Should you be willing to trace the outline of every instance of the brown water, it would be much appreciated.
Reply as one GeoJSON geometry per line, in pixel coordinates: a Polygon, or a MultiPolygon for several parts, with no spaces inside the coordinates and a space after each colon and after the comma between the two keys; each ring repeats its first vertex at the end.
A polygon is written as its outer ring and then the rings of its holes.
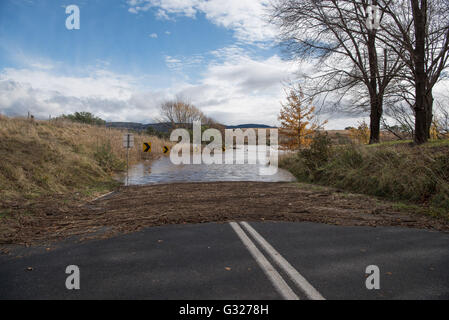
{"type": "MultiPolygon", "coordinates": [[[[264,170],[268,167],[265,163],[249,164],[214,164],[210,165],[202,164],[178,165],[173,165],[167,156],[155,161],[145,161],[131,167],[129,171],[129,185],[142,185],[164,183],[199,182],[238,181],[275,182],[287,182],[296,181],[295,177],[289,172],[279,168],[276,173],[272,175],[261,175],[260,169],[264,170]]],[[[117,178],[123,182],[126,182],[126,174],[117,178]]],[[[248,154],[246,150],[239,149],[234,152],[244,152],[247,158],[248,154]]],[[[233,152],[232,150],[225,152],[233,152]]]]}

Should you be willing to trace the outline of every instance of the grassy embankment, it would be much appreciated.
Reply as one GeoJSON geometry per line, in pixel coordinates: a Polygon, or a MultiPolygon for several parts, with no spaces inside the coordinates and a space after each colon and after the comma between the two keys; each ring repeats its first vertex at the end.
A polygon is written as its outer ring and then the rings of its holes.
{"type": "Polygon", "coordinates": [[[449,140],[434,141],[422,146],[413,146],[410,142],[390,142],[368,146],[351,144],[343,146],[332,145],[328,139],[322,137],[317,139],[311,148],[283,158],[280,162],[280,166],[290,171],[302,182],[334,187],[343,190],[380,197],[397,202],[395,206],[399,209],[414,209],[416,212],[449,219],[449,140]]]}
{"type": "MultiPolygon", "coordinates": [[[[119,185],[112,177],[114,172],[123,171],[126,167],[126,150],[122,146],[123,131],[115,129],[73,123],[59,120],[45,121],[31,121],[24,119],[13,119],[0,116],[0,212],[0,216],[8,214],[12,209],[8,209],[8,204],[27,202],[57,195],[77,195],[79,199],[89,198],[112,189],[119,185]]],[[[130,163],[137,162],[141,157],[141,146],[143,141],[152,141],[152,151],[151,157],[156,157],[162,154],[162,146],[166,142],[156,137],[135,134],[135,147],[130,150],[130,163]]]]}

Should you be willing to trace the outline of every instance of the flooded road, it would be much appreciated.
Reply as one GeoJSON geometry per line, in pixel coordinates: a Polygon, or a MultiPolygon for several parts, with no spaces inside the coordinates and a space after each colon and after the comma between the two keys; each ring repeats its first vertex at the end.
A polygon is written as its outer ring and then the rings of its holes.
{"type": "MultiPolygon", "coordinates": [[[[145,185],[167,183],[194,182],[242,181],[263,182],[287,182],[296,181],[295,177],[289,172],[279,168],[276,173],[272,175],[261,175],[260,171],[267,167],[263,160],[255,164],[248,164],[246,160],[244,164],[216,164],[208,165],[204,164],[174,165],[167,156],[154,161],[145,161],[131,167],[129,171],[129,185],[145,185]]],[[[249,156],[246,150],[238,149],[234,153],[244,152],[245,157],[249,156]]],[[[126,176],[123,175],[117,178],[124,183],[126,180],[126,176]]],[[[259,159],[264,158],[259,155],[259,159]]],[[[234,152],[231,150],[225,152],[234,152]]]]}

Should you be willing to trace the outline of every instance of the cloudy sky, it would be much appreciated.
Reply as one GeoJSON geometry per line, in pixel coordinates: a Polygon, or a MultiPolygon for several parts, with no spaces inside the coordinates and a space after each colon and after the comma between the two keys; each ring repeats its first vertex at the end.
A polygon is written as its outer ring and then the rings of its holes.
{"type": "MultiPolygon", "coordinates": [[[[313,66],[284,61],[276,42],[276,30],[266,22],[268,0],[4,0],[0,0],[0,113],[10,116],[24,116],[29,111],[40,119],[80,111],[89,111],[109,121],[131,121],[145,123],[153,122],[158,114],[158,105],[164,100],[180,96],[195,104],[208,115],[225,124],[260,123],[276,125],[281,101],[284,97],[283,84],[295,78],[295,72],[303,72],[313,66]],[[81,22],[79,30],[67,30],[66,25],[66,6],[76,4],[80,9],[81,22]]],[[[356,124],[359,119],[330,115],[328,128],[334,129],[356,124]]]]}

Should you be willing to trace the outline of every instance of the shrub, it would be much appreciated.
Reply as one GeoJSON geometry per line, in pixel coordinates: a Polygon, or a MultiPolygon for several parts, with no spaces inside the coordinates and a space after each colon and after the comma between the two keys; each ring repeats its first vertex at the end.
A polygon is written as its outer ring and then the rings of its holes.
{"type": "Polygon", "coordinates": [[[119,171],[123,171],[126,167],[126,163],[117,158],[112,151],[112,148],[110,144],[103,144],[97,148],[97,150],[94,154],[95,159],[97,160],[98,164],[101,168],[107,172],[119,171]]]}
{"type": "Polygon", "coordinates": [[[93,115],[92,113],[88,112],[75,112],[74,114],[66,115],[62,115],[63,120],[64,119],[71,120],[69,121],[80,123],[94,125],[105,125],[106,123],[107,122],[100,118],[93,115]]]}
{"type": "Polygon", "coordinates": [[[331,153],[331,141],[327,134],[317,133],[313,139],[311,143],[310,148],[300,151],[300,155],[304,160],[304,164],[308,169],[311,175],[315,175],[323,165],[325,165],[329,160],[331,153]]]}
{"type": "Polygon", "coordinates": [[[369,142],[370,134],[370,130],[368,124],[364,121],[356,128],[350,128],[349,130],[351,139],[355,142],[361,144],[368,144],[369,142]]]}
{"type": "Polygon", "coordinates": [[[158,137],[160,139],[165,139],[169,140],[170,136],[170,132],[168,131],[164,132],[164,131],[157,130],[157,129],[151,126],[148,126],[146,129],[146,134],[150,136],[158,137]]]}

